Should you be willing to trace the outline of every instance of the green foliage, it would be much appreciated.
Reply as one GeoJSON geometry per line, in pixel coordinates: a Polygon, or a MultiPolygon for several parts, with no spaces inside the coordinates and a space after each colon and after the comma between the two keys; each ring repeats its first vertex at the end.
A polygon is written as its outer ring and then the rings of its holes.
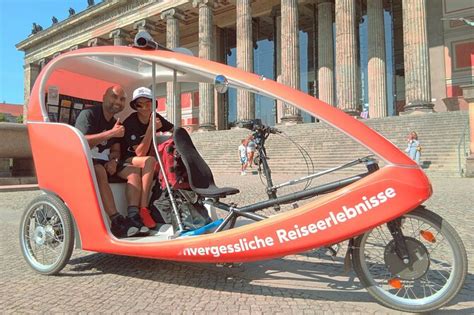
{"type": "Polygon", "coordinates": [[[19,123],[23,123],[23,115],[20,115],[16,118],[16,122],[19,123]]]}
{"type": "Polygon", "coordinates": [[[6,117],[4,113],[0,113],[0,122],[6,122],[7,121],[6,117]]]}

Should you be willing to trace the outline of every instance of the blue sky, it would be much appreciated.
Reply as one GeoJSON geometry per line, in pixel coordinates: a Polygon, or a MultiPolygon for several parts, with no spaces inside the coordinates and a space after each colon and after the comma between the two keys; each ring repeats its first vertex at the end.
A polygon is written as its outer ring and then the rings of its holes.
{"type": "MultiPolygon", "coordinates": [[[[68,11],[71,6],[78,13],[84,10],[87,6],[87,0],[0,0],[0,102],[19,104],[23,104],[24,95],[23,88],[23,61],[24,53],[16,50],[15,45],[28,37],[31,32],[33,22],[38,23],[45,29],[52,25],[51,18],[54,15],[60,22],[66,19],[69,15],[68,11]]],[[[101,0],[96,0],[95,3],[101,2],[101,0]]]]}

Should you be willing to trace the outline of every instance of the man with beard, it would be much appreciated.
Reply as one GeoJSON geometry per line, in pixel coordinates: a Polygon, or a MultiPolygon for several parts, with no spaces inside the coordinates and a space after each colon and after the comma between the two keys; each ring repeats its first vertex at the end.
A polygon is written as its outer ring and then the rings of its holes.
{"type": "Polygon", "coordinates": [[[142,224],[138,213],[138,207],[140,199],[141,187],[141,172],[140,168],[124,164],[120,162],[120,145],[119,140],[124,136],[125,128],[121,125],[120,121],[115,119],[114,115],[120,112],[124,109],[126,96],[122,86],[115,85],[108,88],[103,97],[103,104],[83,110],[78,117],[75,125],[85,136],[91,150],[95,172],[103,205],[111,220],[111,231],[117,238],[135,236],[139,233],[148,233],[149,229],[142,224]],[[126,192],[128,204],[128,216],[124,217],[118,213],[110,186],[108,181],[110,176],[116,176],[127,181],[127,187],[126,192]]]}

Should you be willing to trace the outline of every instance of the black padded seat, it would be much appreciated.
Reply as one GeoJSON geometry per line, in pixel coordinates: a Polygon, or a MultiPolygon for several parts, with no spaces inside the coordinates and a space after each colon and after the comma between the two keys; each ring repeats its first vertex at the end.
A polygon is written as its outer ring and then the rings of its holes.
{"type": "Polygon", "coordinates": [[[191,189],[198,194],[204,197],[215,198],[222,198],[230,195],[239,193],[239,189],[228,187],[219,188],[215,184],[212,171],[196,149],[187,131],[182,128],[176,128],[173,134],[173,141],[174,139],[176,149],[180,155],[186,168],[191,189]]]}

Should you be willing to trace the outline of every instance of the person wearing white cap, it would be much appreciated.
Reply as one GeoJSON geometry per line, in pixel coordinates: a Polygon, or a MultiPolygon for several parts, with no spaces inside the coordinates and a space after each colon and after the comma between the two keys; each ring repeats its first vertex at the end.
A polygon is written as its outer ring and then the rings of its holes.
{"type": "MultiPolygon", "coordinates": [[[[151,146],[153,133],[151,120],[152,116],[152,94],[150,89],[145,87],[138,87],[133,93],[133,97],[130,105],[136,112],[132,113],[124,122],[125,134],[121,142],[122,157],[124,161],[129,163],[142,169],[142,188],[139,213],[144,225],[149,228],[154,228],[156,223],[151,216],[148,207],[148,199],[153,181],[156,160],[151,146]]],[[[172,131],[175,126],[157,113],[156,116],[156,132],[161,132],[172,131]]]]}

